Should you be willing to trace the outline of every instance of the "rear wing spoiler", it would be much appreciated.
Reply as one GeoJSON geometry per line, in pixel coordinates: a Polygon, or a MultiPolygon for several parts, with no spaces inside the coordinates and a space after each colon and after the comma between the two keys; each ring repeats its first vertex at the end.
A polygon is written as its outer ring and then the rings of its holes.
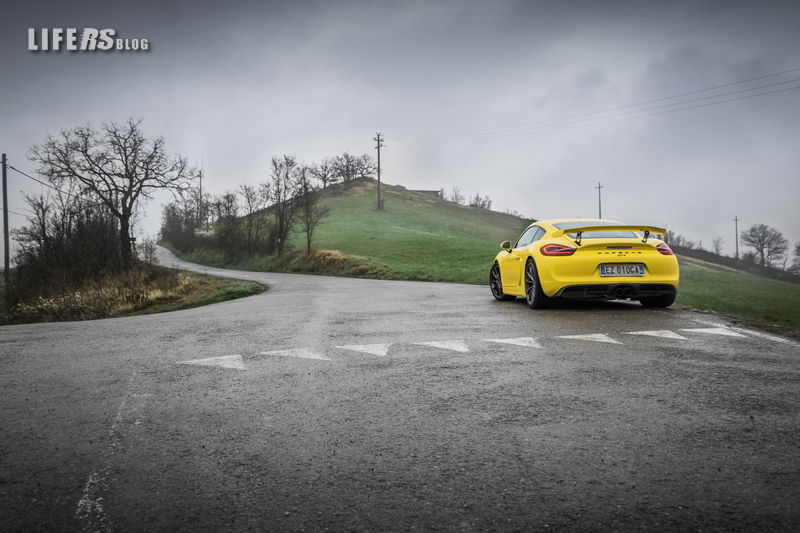
{"type": "Polygon", "coordinates": [[[581,238],[583,233],[610,231],[631,231],[644,234],[642,242],[646,242],[651,234],[658,234],[666,236],[667,232],[666,228],[643,225],[593,225],[591,226],[585,226],[567,229],[559,229],[553,233],[553,237],[560,237],[569,234],[577,234],[576,243],[580,246],[581,238]]]}

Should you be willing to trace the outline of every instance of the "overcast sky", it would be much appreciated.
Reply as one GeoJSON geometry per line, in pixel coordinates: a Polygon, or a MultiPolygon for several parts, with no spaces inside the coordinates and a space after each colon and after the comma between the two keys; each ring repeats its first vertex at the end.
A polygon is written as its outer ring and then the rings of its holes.
{"type": "MultiPolygon", "coordinates": [[[[741,217],[740,230],[760,221],[780,229],[793,243],[800,240],[800,57],[800,3],[759,1],[625,2],[430,1],[360,2],[331,0],[316,2],[143,2],[20,2],[6,6],[0,24],[0,148],[19,169],[33,170],[26,157],[29,147],[52,133],[82,124],[141,117],[146,134],[166,137],[167,147],[205,168],[204,188],[214,193],[265,180],[271,156],[288,152],[309,163],[345,151],[374,154],[372,138],[378,130],[387,138],[382,160],[385,181],[411,188],[459,188],[467,194],[489,194],[497,210],[514,209],[532,218],[597,217],[597,182],[603,182],[603,217],[631,222],[664,225],[710,248],[714,235],[725,238],[725,253],[734,253],[733,215],[741,217]],[[27,50],[28,27],[115,28],[119,37],[148,38],[152,48],[147,53],[113,52],[36,53],[27,50]]],[[[13,172],[9,173],[10,209],[22,212],[21,190],[38,191],[36,184],[13,172]]],[[[166,196],[148,203],[140,230],[154,236],[166,196]]],[[[13,227],[25,221],[12,214],[13,227]]]]}

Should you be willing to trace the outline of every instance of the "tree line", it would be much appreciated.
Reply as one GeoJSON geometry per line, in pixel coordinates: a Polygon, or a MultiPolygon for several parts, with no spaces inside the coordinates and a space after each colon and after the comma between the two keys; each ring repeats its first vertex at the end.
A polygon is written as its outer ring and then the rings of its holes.
{"type": "Polygon", "coordinates": [[[255,185],[241,185],[236,189],[216,195],[200,194],[199,188],[193,188],[165,207],[162,218],[161,238],[182,251],[187,252],[199,248],[210,248],[222,251],[227,262],[259,254],[283,254],[287,249],[290,236],[298,231],[304,236],[306,252],[311,253],[314,234],[319,224],[329,213],[329,208],[320,205],[321,192],[337,183],[348,189],[357,178],[373,178],[376,168],[373,158],[366,154],[356,156],[347,152],[310,164],[302,164],[291,154],[272,157],[268,179],[255,185]]]}
{"type": "Polygon", "coordinates": [[[488,195],[483,196],[477,193],[468,199],[458,186],[453,186],[451,190],[448,190],[444,188],[440,189],[438,193],[439,198],[461,205],[466,205],[473,207],[488,209],[492,209],[492,201],[488,195]]]}
{"type": "MultiPolygon", "coordinates": [[[[800,275],[800,242],[794,244],[794,248],[790,251],[790,243],[779,230],[762,223],[757,223],[738,234],[739,242],[750,249],[742,253],[739,259],[746,263],[793,272],[800,275]]],[[[692,241],[679,234],[668,232],[667,241],[672,245],[692,249],[703,249],[702,241],[692,241]]],[[[721,236],[717,236],[712,239],[712,249],[715,254],[721,256],[725,241],[721,236]]]]}

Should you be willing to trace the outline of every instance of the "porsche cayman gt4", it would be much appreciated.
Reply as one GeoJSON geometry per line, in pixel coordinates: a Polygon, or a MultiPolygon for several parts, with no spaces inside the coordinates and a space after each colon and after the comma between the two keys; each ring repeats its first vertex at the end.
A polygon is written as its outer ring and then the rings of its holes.
{"type": "Polygon", "coordinates": [[[503,242],[490,270],[490,286],[493,296],[498,300],[510,300],[518,296],[524,297],[531,308],[544,308],[555,298],[586,299],[626,299],[639,300],[644,307],[667,307],[674,302],[679,284],[679,269],[677,259],[670,248],[660,237],[666,235],[666,229],[648,225],[627,225],[608,220],[560,219],[534,222],[524,231],[514,245],[509,241],[503,242]]]}

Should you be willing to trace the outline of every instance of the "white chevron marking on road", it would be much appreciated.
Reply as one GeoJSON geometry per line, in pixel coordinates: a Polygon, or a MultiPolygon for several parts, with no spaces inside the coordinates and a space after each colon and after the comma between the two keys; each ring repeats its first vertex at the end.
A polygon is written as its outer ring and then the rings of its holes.
{"type": "Polygon", "coordinates": [[[631,335],[637,335],[657,337],[663,338],[683,340],[688,340],[687,338],[681,335],[676,333],[669,330],[649,330],[647,331],[626,332],[626,334],[631,335]]]}
{"type": "Polygon", "coordinates": [[[444,341],[437,341],[423,342],[413,343],[416,345],[426,346],[445,349],[463,353],[471,351],[467,346],[466,341],[462,340],[448,340],[444,341]]]}
{"type": "Polygon", "coordinates": [[[771,334],[744,328],[732,326],[728,329],[745,334],[748,336],[754,336],[765,339],[784,344],[795,345],[799,345],[800,343],[771,334]]]}
{"type": "Polygon", "coordinates": [[[319,360],[331,361],[331,359],[319,353],[307,348],[299,348],[295,349],[277,350],[274,351],[260,352],[260,355],[269,355],[290,357],[319,360]]]}
{"type": "Polygon", "coordinates": [[[569,335],[559,336],[559,338],[590,341],[597,342],[619,344],[624,344],[616,340],[615,340],[604,334],[588,334],[586,335],[569,335]]]}
{"type": "Polygon", "coordinates": [[[336,346],[336,348],[364,353],[379,356],[386,356],[390,347],[392,346],[392,342],[388,344],[377,344],[355,345],[350,345],[336,346]]]}
{"type": "Polygon", "coordinates": [[[746,337],[746,336],[731,330],[725,327],[718,327],[714,328],[684,328],[680,331],[712,334],[735,337],[746,337]]]}
{"type": "Polygon", "coordinates": [[[483,339],[488,342],[492,342],[515,345],[527,347],[538,348],[542,348],[541,344],[533,337],[522,337],[518,338],[513,338],[491,339],[483,339]]]}
{"type": "Polygon", "coordinates": [[[224,356],[205,358],[181,361],[177,364],[188,364],[200,366],[214,366],[223,368],[227,368],[245,370],[246,368],[242,359],[241,355],[227,355],[229,356],[224,356]]]}

